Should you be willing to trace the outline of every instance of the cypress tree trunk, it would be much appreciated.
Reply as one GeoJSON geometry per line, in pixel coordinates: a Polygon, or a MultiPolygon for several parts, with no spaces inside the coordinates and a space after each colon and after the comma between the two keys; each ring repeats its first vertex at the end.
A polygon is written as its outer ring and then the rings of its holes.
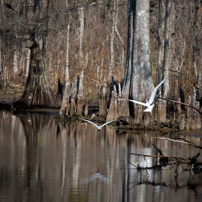
{"type": "Polygon", "coordinates": [[[14,49],[15,49],[13,53],[13,70],[14,74],[17,74],[18,72],[18,53],[17,46],[15,46],[14,49]]]}
{"type": "MultiPolygon", "coordinates": [[[[128,98],[140,101],[144,101],[150,97],[153,88],[153,84],[151,72],[150,57],[150,36],[149,31],[150,1],[148,0],[133,0],[129,2],[129,13],[128,28],[129,26],[128,33],[128,40],[127,55],[126,68],[123,86],[122,90],[122,94],[123,98],[128,98]]],[[[136,110],[137,106],[130,102],[130,115],[134,118],[138,115],[138,120],[140,119],[139,115],[142,114],[140,111],[141,106],[138,106],[138,110],[136,110]]]]}
{"type": "Polygon", "coordinates": [[[27,49],[27,53],[26,62],[26,67],[25,71],[26,71],[25,75],[27,78],[29,71],[30,57],[30,49],[27,49]]]}
{"type": "MultiPolygon", "coordinates": [[[[198,6],[198,1],[195,1],[194,4],[194,16],[192,28],[193,36],[192,35],[193,39],[192,38],[193,42],[193,64],[195,76],[197,86],[199,84],[198,81],[198,74],[196,62],[196,26],[197,18],[198,8],[199,4],[198,6]]],[[[199,91],[200,90],[196,89],[196,94],[198,100],[199,98],[199,91]]]]}
{"type": "Polygon", "coordinates": [[[107,111],[106,113],[107,105],[107,87],[106,82],[102,88],[102,90],[99,96],[99,113],[102,115],[106,115],[107,111]]]}
{"type": "Polygon", "coordinates": [[[2,60],[1,56],[2,42],[2,36],[0,36],[0,89],[3,85],[2,80],[2,60]]]}
{"type": "Polygon", "coordinates": [[[161,81],[161,54],[162,50],[161,35],[161,25],[162,27],[161,18],[162,2],[163,1],[159,0],[159,4],[158,19],[158,83],[162,82],[161,81]]]}
{"type": "Polygon", "coordinates": [[[25,89],[23,94],[20,100],[24,101],[28,106],[33,107],[51,107],[55,106],[55,104],[51,90],[48,75],[46,69],[46,41],[48,29],[48,24],[45,20],[45,23],[43,18],[48,15],[48,13],[49,3],[43,5],[43,1],[38,1],[38,3],[34,2],[34,9],[33,18],[37,18],[38,22],[33,26],[35,27],[31,30],[30,45],[30,57],[29,74],[26,83],[25,89]],[[41,27],[40,23],[42,22],[45,24],[44,27],[41,27]]]}
{"type": "Polygon", "coordinates": [[[32,46],[30,51],[31,57],[30,61],[29,72],[26,84],[25,90],[21,98],[28,106],[33,107],[54,107],[55,103],[53,97],[50,87],[50,85],[48,77],[44,63],[44,52],[40,47],[40,46],[36,41],[32,46]]]}
{"type": "Polygon", "coordinates": [[[110,47],[110,60],[109,73],[108,78],[109,82],[112,76],[112,71],[114,67],[114,43],[115,31],[115,27],[117,22],[115,21],[117,21],[116,17],[117,5],[117,0],[114,0],[114,6],[112,14],[112,28],[111,32],[110,47]]]}
{"type": "MultiPolygon", "coordinates": [[[[63,97],[61,106],[59,114],[61,116],[68,115],[69,113],[69,108],[68,104],[69,106],[70,96],[70,88],[69,71],[69,39],[70,25],[70,21],[68,17],[67,31],[66,36],[66,58],[65,75],[65,82],[64,86],[63,97]]],[[[68,2],[66,2],[66,6],[68,10],[68,2]]]]}
{"type": "Polygon", "coordinates": [[[80,25],[80,37],[79,52],[79,57],[81,63],[83,57],[82,48],[83,41],[84,29],[84,7],[82,6],[78,8],[79,19],[80,25]]]}
{"type": "MultiPolygon", "coordinates": [[[[0,35],[0,88],[3,87],[3,81],[2,76],[3,70],[2,67],[3,69],[2,60],[2,47],[3,49],[2,42],[2,35],[0,35]]],[[[2,4],[4,4],[3,0],[1,0],[0,4],[0,8],[1,14],[0,18],[1,24],[3,22],[4,14],[4,5],[2,4]]]]}
{"type": "MultiPolygon", "coordinates": [[[[132,55],[132,51],[133,33],[133,9],[132,9],[134,2],[134,0],[129,0],[128,9],[128,30],[127,47],[127,52],[126,65],[124,79],[122,87],[122,92],[121,94],[122,98],[127,99],[129,98],[130,85],[131,81],[131,73],[132,55]]],[[[121,101],[119,105],[120,106],[119,113],[120,116],[129,116],[130,114],[129,109],[129,105],[128,101],[121,101]]]]}
{"type": "Polygon", "coordinates": [[[79,81],[79,86],[78,90],[76,103],[77,113],[78,115],[82,115],[84,103],[84,97],[83,88],[84,90],[83,82],[84,72],[82,71],[80,75],[79,79],[78,83],[79,81]]]}
{"type": "Polygon", "coordinates": [[[166,8],[165,25],[165,38],[164,51],[164,55],[163,72],[163,77],[165,80],[163,86],[163,95],[164,97],[168,97],[170,93],[169,90],[169,44],[170,28],[170,0],[166,0],[166,8]]]}
{"type": "Polygon", "coordinates": [[[151,72],[150,57],[150,46],[149,21],[149,17],[150,1],[148,0],[145,1],[137,0],[137,4],[135,8],[134,7],[136,16],[134,16],[135,29],[133,29],[134,33],[133,47],[132,70],[131,80],[130,93],[130,97],[137,100],[142,101],[146,100],[151,94],[153,88],[153,84],[151,72]]]}
{"type": "Polygon", "coordinates": [[[77,90],[77,85],[78,81],[77,83],[77,78],[75,78],[74,82],[71,87],[71,91],[70,89],[71,93],[70,108],[70,115],[72,116],[76,114],[76,100],[77,92],[78,88],[77,90]]]}

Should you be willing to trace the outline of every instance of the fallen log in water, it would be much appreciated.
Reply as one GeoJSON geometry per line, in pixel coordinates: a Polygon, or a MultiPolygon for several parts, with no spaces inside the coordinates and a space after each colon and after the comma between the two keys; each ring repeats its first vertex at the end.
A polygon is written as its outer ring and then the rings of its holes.
{"type": "MultiPolygon", "coordinates": [[[[200,156],[200,152],[197,152],[194,156],[186,158],[179,157],[173,156],[165,156],[159,148],[154,145],[153,145],[159,154],[155,155],[150,155],[135,153],[131,153],[131,155],[134,155],[139,156],[145,158],[145,157],[152,158],[156,158],[158,159],[157,164],[149,167],[142,167],[139,165],[135,165],[132,163],[128,161],[128,162],[139,170],[144,169],[155,169],[164,167],[169,166],[176,166],[175,173],[176,175],[178,166],[186,165],[190,166],[190,169],[188,170],[192,170],[191,169],[197,172],[201,172],[202,170],[202,168],[199,166],[202,166],[202,160],[200,160],[196,159],[200,156]]],[[[177,142],[180,143],[184,143],[195,147],[199,149],[202,149],[202,147],[194,144],[182,138],[175,139],[167,138],[158,138],[160,139],[164,139],[177,142]]]]}

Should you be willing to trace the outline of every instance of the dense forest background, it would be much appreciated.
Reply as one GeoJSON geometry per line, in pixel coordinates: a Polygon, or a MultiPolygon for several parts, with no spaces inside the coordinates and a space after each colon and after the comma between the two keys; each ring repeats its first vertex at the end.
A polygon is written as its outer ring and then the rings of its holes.
{"type": "MultiPolygon", "coordinates": [[[[24,87],[26,82],[29,70],[30,56],[29,39],[35,30],[44,37],[44,41],[46,41],[45,64],[52,90],[56,94],[58,87],[58,78],[64,85],[64,79],[67,56],[66,57],[67,45],[67,28],[69,24],[69,55],[68,62],[70,82],[74,82],[74,79],[84,70],[84,93],[85,97],[95,98],[98,97],[98,88],[106,83],[110,83],[112,75],[115,81],[119,82],[123,81],[126,63],[128,22],[128,1],[118,0],[95,0],[83,1],[51,0],[47,1],[43,0],[1,0],[0,7],[1,16],[0,23],[0,87],[4,89],[8,86],[16,85],[24,87]]],[[[186,102],[187,97],[192,94],[194,87],[198,86],[200,89],[201,83],[202,51],[201,49],[202,39],[201,35],[202,17],[201,1],[195,0],[172,0],[170,5],[169,44],[169,73],[170,95],[173,98],[178,98],[180,85],[184,92],[186,102]]],[[[158,60],[159,32],[161,40],[161,64],[163,64],[164,39],[165,21],[165,11],[166,1],[150,0],[150,14],[151,60],[152,76],[155,86],[158,81],[158,74],[159,64],[158,60]],[[159,1],[162,3],[162,9],[159,11],[159,1]],[[162,17],[159,25],[159,13],[161,12],[162,17]]]]}

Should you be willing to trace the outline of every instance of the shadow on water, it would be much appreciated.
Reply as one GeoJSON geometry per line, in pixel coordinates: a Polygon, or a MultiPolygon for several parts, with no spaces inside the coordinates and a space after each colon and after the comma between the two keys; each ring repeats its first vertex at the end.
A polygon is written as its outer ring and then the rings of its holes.
{"type": "MultiPolygon", "coordinates": [[[[161,169],[139,170],[134,166],[140,165],[142,167],[151,166],[156,163],[156,159],[131,155],[131,153],[136,153],[152,155],[156,155],[156,149],[151,145],[153,144],[162,150],[164,155],[184,157],[192,156],[196,153],[197,149],[190,146],[155,138],[160,135],[152,132],[134,131],[117,132],[108,125],[99,131],[89,123],[73,122],[62,126],[54,117],[46,114],[38,114],[20,115],[16,116],[4,111],[0,111],[0,157],[1,161],[0,168],[0,201],[68,201],[150,201],[200,201],[202,193],[202,177],[201,173],[195,174],[179,168],[179,174],[175,177],[172,166],[161,169]]],[[[188,140],[198,145],[201,145],[201,137],[196,137],[192,135],[184,137],[188,140]]]]}

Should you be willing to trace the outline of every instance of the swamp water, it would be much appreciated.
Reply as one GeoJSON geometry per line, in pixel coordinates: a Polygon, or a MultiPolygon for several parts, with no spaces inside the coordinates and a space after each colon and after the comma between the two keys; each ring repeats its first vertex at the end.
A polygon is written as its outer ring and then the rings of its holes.
{"type": "MultiPolygon", "coordinates": [[[[202,197],[202,173],[197,174],[179,169],[178,176],[174,176],[175,168],[167,167],[160,170],[143,170],[139,171],[132,165],[149,166],[154,165],[155,160],[151,158],[145,158],[136,156],[131,154],[132,153],[155,155],[157,150],[151,144],[156,145],[166,156],[191,157],[196,153],[197,149],[187,145],[156,138],[158,135],[152,132],[146,132],[134,131],[121,133],[116,131],[108,125],[98,132],[95,127],[88,123],[75,122],[61,126],[53,116],[41,115],[21,115],[15,116],[5,111],[0,111],[0,202],[55,202],[113,202],[126,201],[130,202],[169,201],[181,202],[188,201],[201,201],[202,197]]],[[[195,144],[202,145],[202,140],[201,136],[187,135],[183,137],[195,144]]]]}

